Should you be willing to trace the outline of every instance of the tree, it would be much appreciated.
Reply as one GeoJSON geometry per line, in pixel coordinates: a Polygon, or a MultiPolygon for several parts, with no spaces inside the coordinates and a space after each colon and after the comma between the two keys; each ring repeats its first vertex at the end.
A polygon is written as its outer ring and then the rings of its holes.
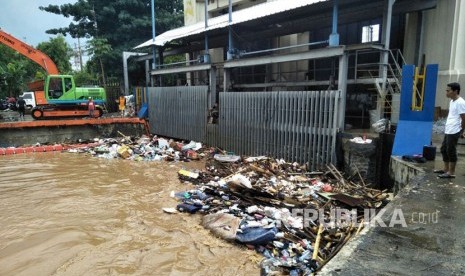
{"type": "Polygon", "coordinates": [[[8,93],[11,98],[11,96],[15,97],[18,96],[21,91],[25,88],[24,85],[24,77],[26,73],[25,63],[22,60],[21,62],[9,63],[7,64],[6,77],[6,82],[8,86],[8,93]]]}
{"type": "Polygon", "coordinates": [[[60,73],[65,74],[69,73],[72,69],[71,65],[70,60],[73,54],[73,50],[66,42],[63,35],[59,35],[55,38],[51,38],[46,42],[42,42],[38,44],[37,49],[43,52],[51,58],[57,66],[60,73]]]}
{"type": "Polygon", "coordinates": [[[99,62],[102,75],[101,76],[103,81],[103,85],[106,86],[105,73],[104,66],[102,60],[103,59],[111,53],[112,49],[111,45],[109,45],[107,39],[101,38],[94,38],[88,42],[86,49],[87,50],[89,54],[93,55],[99,62]]]}
{"type": "MultiPolygon", "coordinates": [[[[73,18],[74,21],[69,26],[47,30],[48,34],[57,34],[70,35],[75,38],[80,37],[106,39],[108,43],[114,50],[101,57],[104,68],[107,68],[106,75],[111,75],[122,76],[122,61],[121,63],[122,52],[130,50],[135,46],[150,39],[152,35],[151,18],[151,0],[121,0],[115,1],[93,0],[80,0],[73,4],[55,5],[51,5],[44,7],[40,7],[41,10],[73,18]]],[[[183,5],[182,0],[156,0],[156,29],[159,34],[169,30],[183,25],[183,5]]],[[[99,66],[100,62],[92,62],[88,63],[92,66],[99,66]]],[[[91,70],[100,71],[95,68],[90,68],[91,70]]],[[[140,73],[143,75],[143,69],[140,73]]]]}
{"type": "Polygon", "coordinates": [[[17,96],[26,89],[26,84],[34,80],[37,73],[41,71],[41,67],[15,51],[4,45],[0,45],[0,89],[0,93],[1,97],[7,96],[17,96]]]}
{"type": "Polygon", "coordinates": [[[97,80],[89,73],[85,70],[81,70],[83,71],[78,71],[73,74],[76,86],[79,87],[87,86],[91,85],[95,85],[97,82],[97,80]]]}

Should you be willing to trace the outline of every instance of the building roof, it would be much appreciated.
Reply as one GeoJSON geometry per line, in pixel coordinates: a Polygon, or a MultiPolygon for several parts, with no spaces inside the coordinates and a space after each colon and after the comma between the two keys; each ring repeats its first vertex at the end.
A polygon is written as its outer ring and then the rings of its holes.
{"type": "Polygon", "coordinates": [[[157,36],[156,36],[155,40],[151,39],[135,47],[135,49],[154,45],[162,46],[171,41],[213,30],[223,28],[237,24],[288,11],[311,5],[316,3],[330,1],[328,0],[278,0],[276,1],[263,3],[246,9],[235,11],[232,14],[232,22],[229,24],[229,14],[224,14],[224,15],[208,19],[208,27],[205,29],[205,22],[203,21],[190,25],[171,30],[157,36]]]}

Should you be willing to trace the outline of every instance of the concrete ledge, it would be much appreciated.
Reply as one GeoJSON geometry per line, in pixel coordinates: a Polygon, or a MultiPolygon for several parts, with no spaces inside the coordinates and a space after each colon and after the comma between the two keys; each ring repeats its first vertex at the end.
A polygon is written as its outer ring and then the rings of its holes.
{"type": "Polygon", "coordinates": [[[381,221],[388,226],[384,227],[378,225],[364,229],[359,236],[352,239],[346,245],[317,275],[465,275],[465,234],[463,230],[465,222],[465,193],[464,160],[459,160],[456,179],[438,179],[432,170],[442,162],[429,162],[422,164],[415,164],[406,162],[397,157],[391,157],[391,164],[392,174],[398,183],[399,192],[380,214],[381,221]],[[398,218],[402,214],[405,225],[397,224],[389,226],[393,219],[398,218]]]}
{"type": "Polygon", "coordinates": [[[37,143],[43,144],[66,143],[73,143],[79,140],[88,140],[98,138],[118,137],[120,133],[130,136],[140,136],[147,133],[145,122],[137,118],[104,118],[102,119],[60,120],[58,121],[36,121],[8,123],[4,123],[0,124],[0,147],[16,147],[26,145],[33,145],[37,143]]]}
{"type": "Polygon", "coordinates": [[[394,181],[393,193],[396,195],[407,185],[415,178],[425,175],[425,169],[412,163],[402,160],[401,156],[392,156],[390,160],[390,176],[394,181]]]}

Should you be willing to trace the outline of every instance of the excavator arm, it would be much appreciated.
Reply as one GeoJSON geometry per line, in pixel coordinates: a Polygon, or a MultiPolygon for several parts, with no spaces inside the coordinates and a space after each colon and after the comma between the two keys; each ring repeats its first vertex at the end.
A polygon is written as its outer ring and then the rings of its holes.
{"type": "Polygon", "coordinates": [[[52,60],[47,55],[40,51],[19,40],[7,33],[0,29],[0,43],[5,45],[16,51],[24,56],[40,65],[49,75],[55,75],[59,74],[58,68],[52,60]]]}
{"type": "MultiPolygon", "coordinates": [[[[58,69],[56,65],[47,55],[40,51],[23,42],[9,34],[0,29],[0,43],[3,44],[21,54],[27,58],[33,61],[39,65],[44,68],[48,75],[58,75],[59,73],[58,69]]],[[[39,81],[28,85],[30,89],[36,90],[41,88],[41,86],[43,90],[43,82],[39,81]]]]}

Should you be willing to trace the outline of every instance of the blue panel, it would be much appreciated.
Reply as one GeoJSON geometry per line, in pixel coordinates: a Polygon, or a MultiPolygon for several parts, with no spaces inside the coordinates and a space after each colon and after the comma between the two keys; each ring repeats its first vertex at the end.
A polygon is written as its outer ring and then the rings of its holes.
{"type": "Polygon", "coordinates": [[[399,120],[411,120],[410,116],[411,116],[412,112],[411,108],[412,104],[413,82],[414,78],[414,65],[404,65],[402,69],[402,77],[401,92],[400,109],[399,120]]]}
{"type": "Polygon", "coordinates": [[[138,117],[141,118],[146,118],[148,115],[148,106],[147,104],[143,104],[138,113],[138,117]]]}
{"type": "Polygon", "coordinates": [[[434,119],[436,91],[437,85],[438,68],[438,64],[431,64],[426,66],[425,87],[424,103],[423,114],[423,120],[428,121],[433,121],[434,119]]]}
{"type": "Polygon", "coordinates": [[[430,145],[432,136],[432,129],[433,121],[402,121],[402,120],[398,122],[395,139],[393,147],[392,154],[398,156],[407,155],[422,154],[424,145],[430,145]]]}
{"type": "Polygon", "coordinates": [[[434,113],[436,91],[438,68],[438,64],[431,64],[426,67],[424,99],[422,111],[412,111],[411,107],[412,105],[413,86],[414,74],[414,65],[404,65],[402,73],[401,103],[400,110],[400,115],[399,120],[416,121],[433,121],[434,113]]]}
{"type": "Polygon", "coordinates": [[[431,64],[426,67],[423,109],[420,111],[412,111],[413,82],[414,78],[414,65],[404,65],[402,73],[402,83],[399,122],[397,126],[396,134],[393,148],[392,155],[407,155],[422,154],[424,145],[430,145],[431,141],[436,91],[438,68],[438,64],[431,64]]]}

